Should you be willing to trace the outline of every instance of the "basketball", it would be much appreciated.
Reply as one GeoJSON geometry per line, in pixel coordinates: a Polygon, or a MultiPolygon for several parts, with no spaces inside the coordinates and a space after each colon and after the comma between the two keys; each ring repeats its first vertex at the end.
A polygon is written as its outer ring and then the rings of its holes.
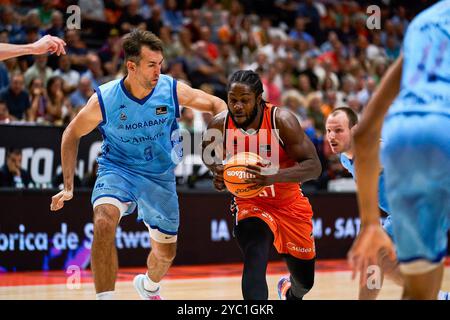
{"type": "Polygon", "coordinates": [[[247,165],[255,165],[263,162],[263,158],[258,155],[254,153],[248,152],[242,152],[235,155],[229,159],[224,167],[224,171],[223,176],[225,185],[230,192],[236,196],[242,198],[251,198],[256,196],[266,187],[261,186],[251,183],[246,183],[245,180],[252,177],[252,175],[247,173],[246,172],[247,165]]]}

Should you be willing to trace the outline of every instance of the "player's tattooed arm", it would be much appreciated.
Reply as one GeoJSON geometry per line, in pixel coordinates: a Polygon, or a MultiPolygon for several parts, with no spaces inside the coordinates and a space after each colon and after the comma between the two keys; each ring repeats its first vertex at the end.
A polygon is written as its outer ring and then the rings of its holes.
{"type": "Polygon", "coordinates": [[[261,173],[261,167],[252,165],[248,166],[247,172],[256,176],[256,182],[261,185],[268,185],[279,182],[298,182],[300,183],[318,178],[321,173],[322,168],[315,148],[312,142],[305,134],[295,115],[289,111],[282,109],[277,109],[275,116],[276,125],[279,131],[279,135],[284,147],[284,149],[291,159],[293,159],[298,163],[294,166],[289,168],[279,169],[277,173],[269,175],[261,173]]]}
{"type": "Polygon", "coordinates": [[[206,166],[210,169],[213,174],[214,178],[213,182],[216,189],[222,192],[225,188],[223,177],[223,161],[224,157],[223,142],[223,134],[224,124],[227,114],[228,113],[224,111],[215,116],[208,125],[207,129],[202,136],[202,159],[206,166]]]}
{"type": "Polygon", "coordinates": [[[289,111],[282,109],[277,109],[275,116],[276,125],[279,131],[279,135],[281,140],[284,145],[284,149],[291,159],[294,159],[297,163],[294,167],[279,169],[277,173],[273,174],[265,174],[260,166],[249,165],[246,171],[256,177],[246,182],[255,182],[261,185],[268,185],[279,182],[296,182],[300,183],[318,178],[321,173],[322,167],[315,148],[312,142],[305,134],[295,115],[289,111]]]}

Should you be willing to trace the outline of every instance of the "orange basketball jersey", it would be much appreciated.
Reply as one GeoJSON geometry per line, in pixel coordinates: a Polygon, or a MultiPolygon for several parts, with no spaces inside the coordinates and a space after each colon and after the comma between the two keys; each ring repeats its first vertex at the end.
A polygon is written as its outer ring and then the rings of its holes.
{"type": "MultiPolygon", "coordinates": [[[[243,219],[256,217],[263,220],[270,228],[274,236],[274,246],[279,254],[289,254],[298,258],[308,260],[315,257],[315,248],[312,221],[313,211],[308,200],[302,193],[299,183],[275,183],[274,185],[268,186],[257,196],[252,198],[244,198],[234,197],[231,208],[236,217],[236,224],[243,219]]],[[[289,157],[283,148],[283,143],[280,139],[276,129],[275,117],[276,107],[266,103],[263,117],[258,130],[252,133],[236,128],[229,114],[225,123],[225,153],[227,158],[237,153],[246,151],[258,154],[265,160],[270,162],[270,171],[287,168],[296,165],[296,161],[289,157]]]]}
{"type": "MultiPolygon", "coordinates": [[[[240,152],[252,152],[258,154],[271,165],[267,170],[274,173],[278,169],[289,168],[297,163],[289,157],[283,148],[283,143],[280,139],[277,130],[274,116],[277,108],[267,103],[264,109],[264,115],[260,124],[259,129],[254,132],[247,132],[242,129],[237,129],[229,114],[225,122],[225,139],[225,154],[227,159],[240,152]]],[[[259,203],[264,202],[270,205],[278,206],[279,205],[285,205],[294,201],[299,197],[303,197],[299,183],[276,183],[273,185],[267,186],[257,197],[246,199],[236,197],[236,202],[252,202],[256,201],[259,203]]]]}

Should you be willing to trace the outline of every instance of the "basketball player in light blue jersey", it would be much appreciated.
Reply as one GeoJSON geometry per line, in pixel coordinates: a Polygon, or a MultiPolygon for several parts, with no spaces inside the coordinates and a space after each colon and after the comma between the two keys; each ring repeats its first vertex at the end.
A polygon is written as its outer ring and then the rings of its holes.
{"type": "MultiPolygon", "coordinates": [[[[358,122],[358,118],[355,112],[351,109],[347,107],[341,107],[333,110],[326,121],[326,137],[333,153],[339,154],[342,165],[355,177],[354,163],[355,159],[354,154],[354,149],[352,139],[352,134],[357,127],[358,122]]],[[[379,176],[378,185],[378,197],[379,201],[378,206],[387,216],[383,223],[383,228],[392,240],[393,238],[392,222],[385,190],[385,180],[384,173],[381,169],[379,176]]],[[[379,265],[382,271],[380,281],[382,284],[384,275],[399,285],[403,285],[403,279],[396,260],[392,260],[385,256],[380,256],[380,260],[379,265]]],[[[362,300],[376,299],[381,288],[370,288],[364,283],[359,290],[359,299],[362,300]]],[[[448,298],[448,292],[440,292],[437,298],[444,299],[448,298]]]]}
{"type": "Polygon", "coordinates": [[[391,211],[394,237],[400,269],[404,278],[403,299],[435,299],[442,282],[445,258],[447,251],[447,235],[450,219],[450,56],[450,1],[441,1],[418,15],[409,26],[403,42],[403,53],[387,72],[366,108],[361,122],[355,134],[356,170],[362,229],[349,254],[349,260],[354,272],[361,271],[360,281],[365,282],[367,277],[367,266],[375,263],[378,253],[382,251],[391,256],[395,255],[393,244],[380,226],[376,195],[379,141],[383,127],[382,161],[385,172],[386,193],[391,211]]]}
{"type": "Polygon", "coordinates": [[[79,139],[98,127],[103,135],[102,155],[98,158],[99,169],[91,200],[94,208],[94,233],[91,262],[98,299],[113,299],[118,264],[115,243],[115,231],[122,216],[130,214],[136,209],[139,217],[149,229],[152,248],[147,261],[147,273],[135,277],[134,285],[142,299],[160,300],[160,281],[168,270],[176,254],[177,233],[179,225],[179,211],[174,172],[176,161],[180,155],[179,137],[176,133],[179,114],[179,104],[205,112],[216,114],[227,109],[226,104],[223,100],[191,87],[160,73],[163,60],[162,41],[150,32],[136,30],[125,36],[123,43],[127,75],[124,79],[111,81],[101,86],[89,100],[86,105],[68,126],[62,137],[61,154],[64,179],[64,190],[52,197],[51,210],[58,210],[73,197],[73,179],[79,139]]]}

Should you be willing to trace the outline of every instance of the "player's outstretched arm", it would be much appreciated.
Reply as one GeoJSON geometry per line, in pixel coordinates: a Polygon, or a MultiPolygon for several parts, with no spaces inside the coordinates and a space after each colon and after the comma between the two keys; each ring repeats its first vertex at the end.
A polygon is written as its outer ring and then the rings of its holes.
{"type": "Polygon", "coordinates": [[[355,169],[361,220],[363,226],[372,223],[379,224],[379,213],[377,192],[380,166],[379,161],[379,150],[381,135],[381,130],[385,114],[395,98],[399,94],[403,60],[401,55],[388,70],[382,79],[380,85],[374,93],[363,113],[362,118],[353,136],[355,151],[355,169]]]}
{"type": "Polygon", "coordinates": [[[214,115],[226,110],[227,108],[225,101],[215,96],[208,94],[201,90],[193,88],[179,81],[177,83],[177,90],[178,100],[180,105],[195,109],[204,112],[208,112],[214,115]]]}
{"type": "Polygon", "coordinates": [[[64,189],[56,195],[52,197],[51,210],[54,211],[61,209],[64,205],[64,201],[68,201],[73,197],[74,179],[74,175],[78,151],[78,147],[80,138],[94,130],[103,119],[98,99],[97,94],[93,94],[87,103],[67,127],[63,133],[61,145],[61,161],[64,180],[64,189]]]}
{"type": "Polygon", "coordinates": [[[355,160],[355,169],[358,194],[358,202],[361,221],[361,230],[348,254],[348,261],[353,271],[352,278],[356,276],[356,272],[360,272],[360,285],[366,285],[368,266],[378,264],[378,257],[381,251],[395,260],[395,250],[391,240],[383,230],[380,224],[380,215],[378,205],[378,200],[379,158],[379,144],[382,125],[385,114],[400,90],[403,57],[401,55],[388,70],[364,111],[361,121],[354,134],[355,160]]]}
{"type": "Polygon", "coordinates": [[[66,44],[63,40],[57,37],[46,35],[34,43],[21,45],[17,45],[4,43],[0,43],[0,61],[11,58],[24,55],[36,55],[48,53],[56,53],[58,56],[66,53],[64,47],[66,44]]]}

